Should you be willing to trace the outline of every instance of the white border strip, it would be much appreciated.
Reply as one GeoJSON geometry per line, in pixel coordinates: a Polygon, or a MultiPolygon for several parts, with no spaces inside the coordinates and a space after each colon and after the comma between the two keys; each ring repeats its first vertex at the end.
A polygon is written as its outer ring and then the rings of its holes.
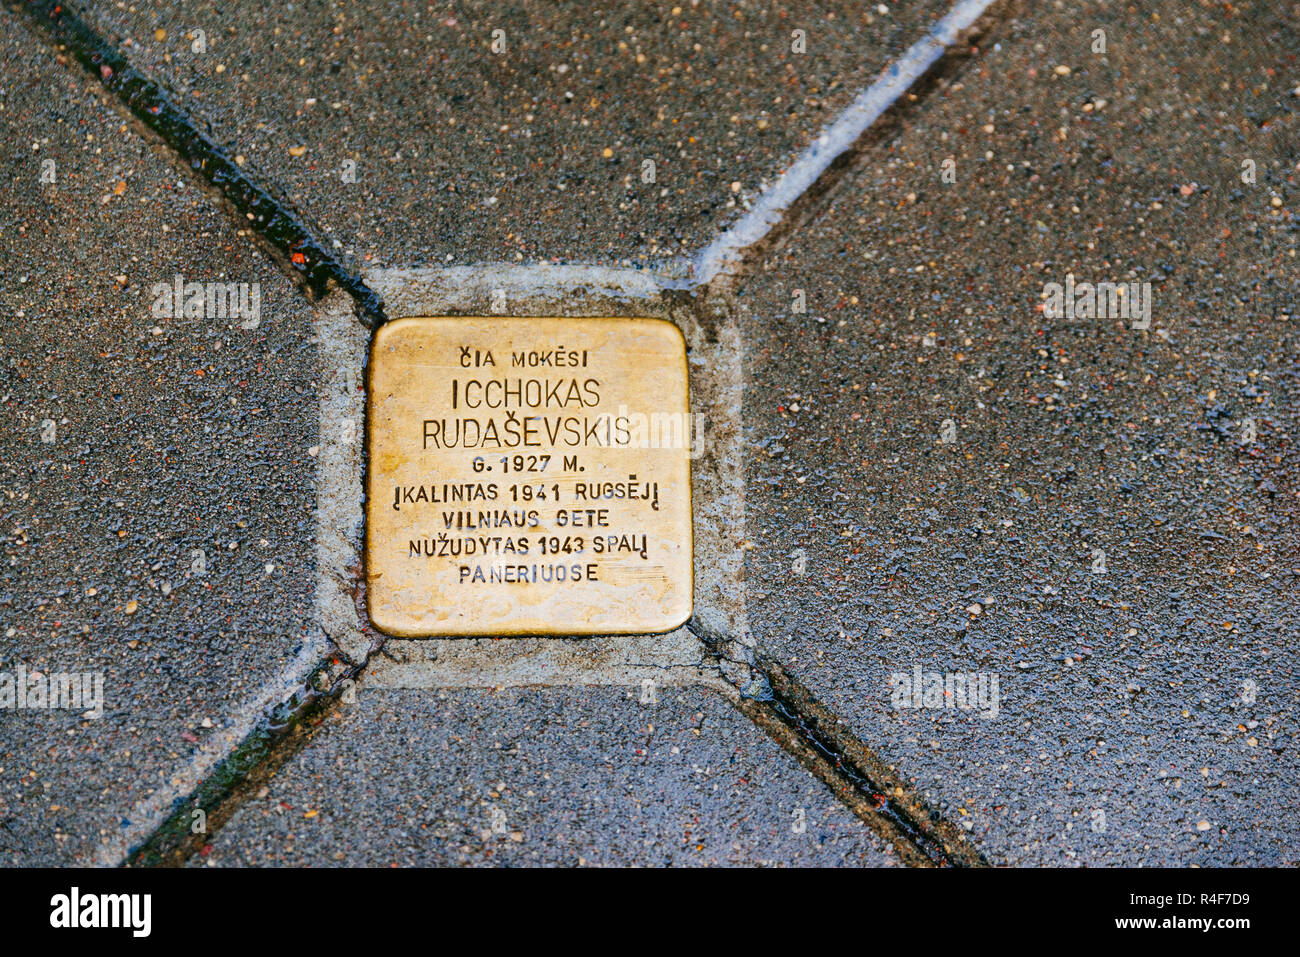
{"type": "MultiPolygon", "coordinates": [[[[646,677],[665,685],[709,684],[728,695],[733,690],[706,661],[707,653],[699,638],[684,627],[662,636],[589,637],[577,644],[569,637],[518,637],[502,642],[491,639],[388,639],[385,654],[371,660],[362,683],[365,687],[399,688],[615,685],[634,687],[646,677]]],[[[482,312],[490,299],[496,299],[502,318],[524,315],[636,315],[672,319],[670,306],[658,297],[667,284],[659,273],[620,267],[542,264],[489,264],[478,267],[373,268],[363,272],[367,284],[383,298],[388,319],[482,312]]],[[[743,558],[737,547],[743,539],[743,477],[737,469],[701,472],[715,467],[708,462],[735,462],[741,446],[741,383],[739,332],[733,323],[721,325],[716,341],[709,341],[689,311],[676,322],[689,342],[692,411],[709,408],[709,441],[726,452],[692,466],[692,495],[697,514],[694,539],[695,615],[720,633],[743,620],[743,558]],[[700,515],[723,518],[701,524],[700,515]]]]}
{"type": "Polygon", "coordinates": [[[363,274],[366,282],[385,297],[385,310],[389,319],[397,318],[409,309],[428,310],[429,297],[440,294],[463,305],[477,295],[486,296],[499,289],[509,297],[549,297],[558,299],[578,293],[588,297],[606,297],[622,301],[650,298],[658,294],[664,287],[663,277],[651,270],[615,266],[541,263],[530,264],[487,263],[473,266],[394,268],[367,268],[363,274]],[[413,286],[418,304],[414,306],[404,303],[401,293],[413,286]]]}
{"type": "Polygon", "coordinates": [[[740,257],[741,251],[762,239],[780,220],[791,204],[807,191],[836,158],[848,150],[867,129],[939,59],[960,33],[972,25],[995,0],[960,0],[924,37],[913,44],[902,57],[890,64],[878,80],[858,95],[852,104],[813,142],[760,198],[746,214],[699,253],[693,264],[693,284],[704,285],[729,269],[740,257]]]}

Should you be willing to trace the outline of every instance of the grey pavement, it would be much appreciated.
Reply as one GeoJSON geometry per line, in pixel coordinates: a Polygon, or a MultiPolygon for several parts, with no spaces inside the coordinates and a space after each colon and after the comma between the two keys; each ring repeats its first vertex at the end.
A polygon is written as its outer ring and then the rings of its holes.
{"type": "Polygon", "coordinates": [[[1300,770],[1294,717],[1300,684],[1292,662],[1297,638],[1296,331],[1297,95],[1269,74],[1296,49],[1295,27],[1258,5],[1233,23],[1167,3],[1142,23],[1061,9],[1021,14],[995,31],[996,45],[916,111],[836,189],[814,224],[794,229],[736,290],[749,352],[747,499],[756,548],[749,553],[749,621],[762,652],[783,663],[977,840],[992,861],[1021,864],[1296,864],[1300,831],[1293,807],[1300,770]],[[1122,320],[1043,318],[1043,283],[1085,279],[1148,280],[1154,289],[1149,331],[1122,320]],[[1000,712],[894,707],[890,675],[988,673],[1000,678],[1000,712]],[[1110,30],[1106,57],[1089,52],[1093,27],[1110,30]],[[792,312],[793,289],[806,290],[807,313],[792,312]],[[1239,178],[1248,157],[1259,170],[1255,186],[1239,178]],[[947,158],[955,159],[956,184],[939,178],[947,158]],[[1255,420],[1258,442],[1242,442],[1246,419],[1255,420]],[[792,573],[794,550],[804,550],[805,575],[792,573]]]}
{"type": "Polygon", "coordinates": [[[636,687],[378,690],[361,685],[351,703],[330,718],[267,786],[258,790],[190,863],[196,865],[388,866],[533,865],[647,866],[887,866],[896,862],[892,849],[717,693],[697,687],[659,688],[650,704],[636,687]]]}
{"type": "Polygon", "coordinates": [[[251,170],[265,173],[356,269],[501,261],[597,262],[641,267],[668,265],[705,245],[883,68],[918,38],[945,9],[940,2],[877,6],[834,2],[750,6],[715,2],[616,5],[457,3],[411,6],[377,2],[266,5],[245,3],[74,3],[102,33],[128,51],[134,63],[175,91],[195,118],[251,170]],[[804,29],[808,53],[793,53],[791,33],[804,29]]]}
{"type": "Polygon", "coordinates": [[[231,733],[258,707],[265,685],[279,685],[301,656],[314,663],[324,649],[311,615],[315,584],[313,448],[318,444],[312,311],[300,293],[190,178],[132,130],[87,77],[60,65],[22,18],[0,8],[5,66],[0,124],[9,178],[0,214],[3,381],[3,570],[0,574],[0,667],[5,673],[102,673],[104,710],[97,720],[71,710],[6,710],[0,713],[0,855],[5,865],[112,860],[137,806],[165,791],[208,741],[231,733]],[[261,288],[256,320],[155,316],[154,283],[173,284],[178,274],[187,282],[254,282],[261,288]],[[40,180],[49,158],[55,181],[40,180]]]}
{"type": "Polygon", "coordinates": [[[104,716],[69,710],[0,710],[0,862],[120,864],[147,847],[193,865],[889,865],[930,861],[1006,865],[1297,865],[1298,456],[1297,205],[1300,33],[1287,10],[1265,5],[996,4],[909,93],[891,84],[933,59],[924,39],[952,4],[681,5],[406,5],[367,3],[70,4],[353,274],[384,295],[389,319],[441,310],[476,314],[500,287],[518,314],[663,316],[688,334],[694,407],[721,425],[725,442],[695,467],[697,596],[693,623],[665,638],[391,641],[366,626],[358,544],[362,463],[330,436],[354,414],[364,331],[344,296],[316,301],[286,277],[285,258],[26,12],[0,6],[0,122],[10,181],[0,209],[4,508],[0,579],[0,671],[103,673],[104,716]],[[156,316],[154,285],[182,281],[258,284],[257,319],[156,316]],[[1057,318],[1043,311],[1049,283],[1149,283],[1150,316],[1057,318]],[[293,694],[309,674],[357,665],[356,676],[307,708],[293,694]],[[240,763],[283,703],[289,729],[261,770],[240,763]],[[197,807],[215,828],[181,847],[162,838],[197,807]],[[705,248],[726,250],[720,274],[692,275],[705,248]]]}

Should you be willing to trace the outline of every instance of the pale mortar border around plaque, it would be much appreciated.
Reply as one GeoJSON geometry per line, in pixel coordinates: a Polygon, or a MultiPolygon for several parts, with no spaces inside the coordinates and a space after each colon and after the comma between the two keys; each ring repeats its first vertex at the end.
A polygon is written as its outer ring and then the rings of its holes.
{"type": "MultiPolygon", "coordinates": [[[[384,300],[388,320],[425,316],[651,317],[672,321],[686,338],[690,413],[704,417],[705,449],[691,463],[693,530],[694,613],[684,626],[659,635],[417,638],[382,637],[371,627],[365,610],[364,547],[363,498],[366,481],[364,456],[333,455],[330,481],[322,485],[321,513],[341,516],[349,540],[341,551],[337,535],[322,559],[318,609],[327,632],[350,658],[360,661],[382,640],[382,652],[371,657],[361,680],[369,688],[508,687],[526,685],[640,685],[649,680],[661,687],[703,683],[734,697],[736,690],[701,637],[724,644],[749,660],[743,589],[744,497],[741,420],[743,389],[740,331],[724,301],[689,294],[653,273],[628,268],[539,265],[372,270],[364,278],[384,300]],[[734,650],[734,638],[746,647],[734,650]]],[[[368,349],[333,352],[347,367],[331,374],[345,395],[364,382],[368,349]]],[[[322,433],[351,435],[357,426],[326,418],[357,415],[356,403],[350,400],[322,404],[322,433]]]]}

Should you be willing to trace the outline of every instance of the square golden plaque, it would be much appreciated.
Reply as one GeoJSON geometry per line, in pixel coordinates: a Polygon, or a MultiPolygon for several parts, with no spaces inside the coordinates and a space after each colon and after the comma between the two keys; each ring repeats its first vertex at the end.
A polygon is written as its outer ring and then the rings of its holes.
{"type": "Polygon", "coordinates": [[[655,318],[405,318],[383,325],[375,334],[370,366],[367,568],[369,611],[376,628],[397,636],[636,634],[670,631],[688,620],[692,607],[692,537],[689,470],[691,427],[684,337],[672,323],[655,318]]]}

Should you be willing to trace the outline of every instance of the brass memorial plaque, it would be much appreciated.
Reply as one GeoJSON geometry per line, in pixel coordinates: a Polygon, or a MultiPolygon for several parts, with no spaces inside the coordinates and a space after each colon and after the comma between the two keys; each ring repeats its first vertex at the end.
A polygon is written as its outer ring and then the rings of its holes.
{"type": "Polygon", "coordinates": [[[397,636],[634,634],[670,631],[686,621],[692,610],[692,536],[689,469],[691,436],[685,342],[675,325],[655,318],[405,318],[383,325],[375,335],[370,367],[367,569],[369,611],[376,628],[397,636]]]}

